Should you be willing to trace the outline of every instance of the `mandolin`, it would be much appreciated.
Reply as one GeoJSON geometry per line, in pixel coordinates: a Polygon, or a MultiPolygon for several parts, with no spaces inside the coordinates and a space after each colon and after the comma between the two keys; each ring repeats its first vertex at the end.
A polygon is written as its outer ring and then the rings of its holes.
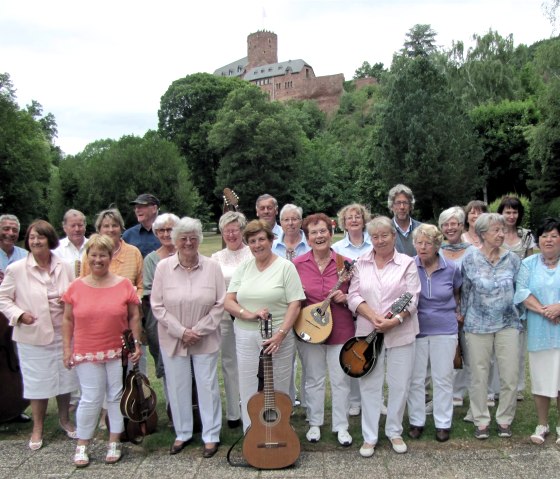
{"type": "MultiPolygon", "coordinates": [[[[249,399],[247,408],[251,423],[245,435],[243,446],[243,454],[247,462],[252,466],[259,469],[279,469],[287,467],[295,463],[300,453],[300,443],[297,435],[290,423],[292,404],[290,397],[286,394],[274,390],[273,369],[273,360],[271,355],[263,352],[261,356],[264,376],[264,384],[263,391],[258,392],[249,399]]],[[[269,339],[272,335],[272,325],[271,314],[268,319],[261,321],[261,333],[264,339],[269,339]]]]}
{"type": "MultiPolygon", "coordinates": [[[[126,378],[120,405],[121,412],[128,421],[125,421],[127,436],[133,443],[135,439],[153,433],[157,427],[158,416],[156,411],[157,397],[155,392],[146,376],[139,371],[138,364],[134,364],[126,378]]],[[[134,339],[131,330],[125,330],[122,335],[123,349],[129,354],[135,350],[134,339]]]]}
{"type": "Polygon", "coordinates": [[[326,298],[323,302],[310,305],[302,309],[294,324],[293,328],[297,338],[305,342],[313,344],[319,344],[325,342],[331,334],[333,326],[332,315],[330,305],[334,293],[339,289],[343,282],[349,280],[352,275],[352,271],[356,260],[349,262],[345,260],[343,269],[338,273],[339,277],[338,281],[330,291],[326,298]]]}
{"type": "MultiPolygon", "coordinates": [[[[383,334],[374,330],[367,336],[350,338],[343,346],[340,352],[339,359],[340,364],[344,372],[348,375],[354,378],[359,378],[367,375],[374,369],[383,345],[383,334]]],[[[391,306],[390,311],[386,314],[385,319],[390,319],[405,309],[411,301],[413,296],[408,292],[404,292],[391,306]]]]}

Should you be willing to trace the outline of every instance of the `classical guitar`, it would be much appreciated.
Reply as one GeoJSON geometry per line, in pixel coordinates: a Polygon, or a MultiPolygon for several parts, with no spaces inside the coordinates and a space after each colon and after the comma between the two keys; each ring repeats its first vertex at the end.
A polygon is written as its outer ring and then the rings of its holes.
{"type": "Polygon", "coordinates": [[[313,344],[319,344],[325,342],[332,332],[333,324],[330,303],[334,294],[340,287],[342,283],[350,279],[356,259],[352,262],[344,261],[344,268],[338,272],[339,279],[335,285],[330,291],[326,298],[323,302],[310,305],[302,309],[293,326],[296,337],[301,340],[313,344]]]}
{"type": "MultiPolygon", "coordinates": [[[[279,469],[287,467],[295,463],[300,453],[300,443],[297,435],[290,423],[292,404],[290,397],[286,394],[274,390],[273,369],[273,360],[271,355],[263,352],[262,359],[264,378],[264,384],[263,391],[258,392],[249,399],[247,406],[248,414],[251,420],[251,424],[246,433],[243,445],[243,455],[248,463],[255,468],[264,469],[279,469]]],[[[264,339],[269,339],[272,335],[272,322],[270,314],[268,319],[261,322],[261,333],[264,339]]]]}
{"type": "MultiPolygon", "coordinates": [[[[139,371],[138,364],[134,364],[126,378],[120,405],[121,412],[128,421],[125,421],[126,432],[129,440],[135,443],[146,435],[154,432],[157,427],[158,416],[156,411],[157,397],[155,392],[146,376],[139,371]]],[[[135,350],[134,339],[131,330],[126,329],[123,333],[122,338],[124,352],[131,353],[135,350]]]]}
{"type": "MultiPolygon", "coordinates": [[[[367,375],[374,369],[383,344],[383,334],[374,330],[367,336],[350,338],[343,346],[340,352],[339,359],[340,364],[344,372],[348,375],[354,378],[359,378],[367,375]]],[[[391,306],[390,311],[386,314],[385,319],[390,319],[405,309],[411,301],[413,296],[408,292],[404,292],[391,306]]]]}
{"type": "MultiPolygon", "coordinates": [[[[223,193],[223,200],[222,215],[230,211],[236,212],[239,211],[239,198],[237,194],[233,190],[229,188],[224,188],[223,193]]],[[[225,240],[222,237],[222,248],[225,248],[226,246],[225,240]]]]}

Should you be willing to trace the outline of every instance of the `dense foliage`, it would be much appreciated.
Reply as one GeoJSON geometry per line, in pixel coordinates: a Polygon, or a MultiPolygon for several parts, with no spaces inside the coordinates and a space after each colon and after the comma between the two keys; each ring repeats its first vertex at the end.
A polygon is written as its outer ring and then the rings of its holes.
{"type": "Polygon", "coordinates": [[[158,132],[148,132],[144,137],[124,136],[119,140],[97,140],[78,154],[64,157],[54,144],[57,124],[51,114],[44,115],[37,101],[21,110],[8,74],[0,75],[0,210],[17,214],[25,224],[35,217],[47,217],[57,225],[66,208],[80,207],[89,217],[113,203],[121,208],[129,223],[134,222],[128,202],[140,192],[152,192],[162,199],[162,209],[215,221],[220,213],[222,188],[231,187],[239,194],[242,209],[252,217],[256,196],[267,191],[282,203],[291,202],[303,207],[305,213],[323,211],[333,216],[345,203],[360,201],[376,212],[386,214],[386,193],[396,182],[410,185],[417,199],[416,217],[423,220],[435,219],[443,208],[478,198],[491,203],[510,191],[527,197],[531,200],[530,220],[533,224],[546,214],[560,216],[560,37],[516,47],[512,36],[502,37],[496,30],[474,35],[470,49],[458,40],[447,51],[437,47],[437,33],[428,25],[415,25],[405,36],[402,49],[395,53],[390,68],[366,61],[356,69],[355,79],[373,77],[378,81],[359,88],[349,80],[337,111],[327,116],[312,101],[273,103],[256,87],[241,80],[198,73],[174,81],[161,98],[158,132]]]}

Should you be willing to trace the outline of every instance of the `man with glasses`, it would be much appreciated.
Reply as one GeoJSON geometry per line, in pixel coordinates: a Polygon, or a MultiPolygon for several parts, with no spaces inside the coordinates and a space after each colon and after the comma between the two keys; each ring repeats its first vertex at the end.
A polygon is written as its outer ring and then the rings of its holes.
{"type": "Polygon", "coordinates": [[[412,218],[411,215],[415,202],[413,194],[410,188],[402,184],[398,184],[389,190],[388,199],[388,207],[393,213],[393,221],[396,227],[397,233],[395,247],[397,251],[412,257],[416,256],[416,251],[413,244],[412,236],[412,232],[422,223],[412,218]]]}

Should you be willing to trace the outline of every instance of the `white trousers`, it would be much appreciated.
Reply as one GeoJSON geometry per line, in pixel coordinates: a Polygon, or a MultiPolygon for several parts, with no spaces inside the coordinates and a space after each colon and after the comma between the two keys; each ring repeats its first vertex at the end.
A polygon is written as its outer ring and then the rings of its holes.
{"type": "Polygon", "coordinates": [[[362,404],[362,433],[365,442],[377,445],[380,413],[382,402],[382,390],[384,381],[385,361],[387,362],[387,369],[386,376],[388,387],[387,414],[385,428],[385,434],[389,439],[402,436],[403,428],[402,424],[412,373],[415,351],[415,342],[407,345],[382,350],[378,358],[378,362],[374,370],[367,376],[360,378],[360,389],[362,404]]]}
{"type": "MultiPolygon", "coordinates": [[[[241,402],[241,408],[244,432],[251,425],[247,410],[247,402],[258,390],[258,374],[259,357],[263,341],[260,331],[251,331],[240,328],[234,321],[239,379],[239,386],[241,402]]],[[[289,395],[292,374],[295,345],[295,336],[291,330],[284,339],[278,351],[272,355],[273,365],[274,389],[289,395]]]]}
{"type": "Polygon", "coordinates": [[[226,402],[226,420],[239,420],[241,416],[239,388],[239,380],[235,340],[234,323],[227,313],[227,319],[225,315],[220,323],[221,337],[221,364],[223,379],[226,402]]]}
{"type": "Polygon", "coordinates": [[[76,371],[80,383],[81,397],[76,414],[78,439],[87,440],[93,438],[98,422],[100,412],[106,398],[106,405],[110,426],[110,433],[121,433],[124,429],[123,417],[120,410],[120,403],[123,387],[123,369],[120,359],[116,359],[105,362],[82,362],[76,366],[76,371]]]}
{"type": "Polygon", "coordinates": [[[511,424],[514,418],[517,400],[517,389],[519,362],[518,357],[519,340],[518,336],[519,330],[511,328],[507,328],[494,333],[480,334],[466,333],[466,337],[470,354],[471,364],[471,384],[469,390],[470,403],[475,425],[479,427],[489,426],[490,422],[490,415],[487,404],[487,392],[491,359],[493,350],[495,352],[496,360],[499,369],[500,385],[500,398],[496,414],[496,420],[498,424],[507,425],[511,424]]]}
{"type": "MultiPolygon", "coordinates": [[[[192,388],[191,355],[183,356],[168,356],[164,349],[160,349],[160,353],[164,362],[168,396],[173,418],[173,423],[176,434],[176,440],[185,441],[191,439],[193,431],[192,388]]],[[[222,416],[221,401],[217,373],[218,351],[213,353],[192,355],[195,379],[197,384],[198,400],[202,426],[202,440],[206,443],[219,442],[220,436],[222,416]]]]}
{"type": "Polygon", "coordinates": [[[310,426],[322,426],[324,422],[324,415],[326,380],[328,372],[331,388],[332,405],[331,409],[332,417],[332,431],[348,430],[348,414],[350,387],[350,377],[343,372],[339,362],[339,355],[343,344],[335,345],[311,344],[300,342],[298,347],[303,366],[306,372],[305,395],[308,421],[310,426]]]}
{"type": "Polygon", "coordinates": [[[453,361],[457,344],[457,337],[453,335],[434,335],[416,339],[414,364],[407,403],[410,425],[424,427],[426,420],[425,395],[425,381],[428,362],[430,366],[433,392],[433,414],[435,427],[439,429],[447,429],[451,428],[453,412],[453,361]]]}

